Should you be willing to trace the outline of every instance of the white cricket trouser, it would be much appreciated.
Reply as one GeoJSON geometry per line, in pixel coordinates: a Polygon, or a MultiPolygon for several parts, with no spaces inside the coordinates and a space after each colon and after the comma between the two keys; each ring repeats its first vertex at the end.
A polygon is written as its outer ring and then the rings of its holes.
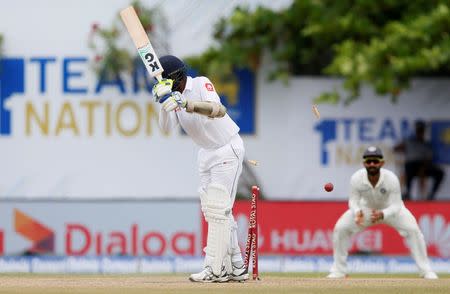
{"type": "MultiPolygon", "coordinates": [[[[210,183],[217,183],[226,187],[230,194],[231,206],[234,205],[239,177],[242,171],[242,166],[245,150],[241,137],[238,134],[233,137],[229,143],[217,149],[200,149],[198,155],[198,162],[200,178],[200,190],[206,192],[207,188],[210,183]]],[[[242,261],[241,251],[238,243],[237,230],[237,224],[231,212],[230,217],[231,229],[231,249],[230,247],[232,263],[239,266],[242,261]]],[[[210,264],[211,257],[207,255],[205,257],[205,266],[210,264]]]]}
{"type": "MultiPolygon", "coordinates": [[[[398,214],[380,222],[388,225],[396,229],[402,237],[406,238],[407,243],[410,250],[411,254],[417,265],[421,274],[431,271],[426,249],[424,237],[418,225],[416,220],[409,210],[405,207],[402,207],[398,214]]],[[[333,238],[333,250],[334,262],[330,272],[347,273],[347,261],[348,251],[351,245],[351,237],[356,233],[371,225],[361,227],[355,224],[355,216],[351,210],[347,210],[339,219],[334,227],[333,238]]]]}

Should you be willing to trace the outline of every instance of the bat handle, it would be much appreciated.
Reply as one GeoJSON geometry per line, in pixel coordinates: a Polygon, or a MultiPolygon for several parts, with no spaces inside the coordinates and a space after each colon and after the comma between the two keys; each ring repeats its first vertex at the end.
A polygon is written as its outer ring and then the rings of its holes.
{"type": "Polygon", "coordinates": [[[160,74],[156,75],[155,77],[159,83],[162,79],[162,75],[160,74]]]}

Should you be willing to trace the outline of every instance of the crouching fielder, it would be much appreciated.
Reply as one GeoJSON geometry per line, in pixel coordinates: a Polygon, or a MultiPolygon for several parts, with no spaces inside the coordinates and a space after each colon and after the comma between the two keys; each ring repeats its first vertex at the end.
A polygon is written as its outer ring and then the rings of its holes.
{"type": "Polygon", "coordinates": [[[249,276],[243,261],[237,237],[237,226],[232,213],[238,182],[241,173],[244,154],[244,144],[238,133],[240,129],[228,115],[210,80],[205,77],[198,77],[194,78],[187,76],[184,63],[175,56],[168,55],[159,58],[164,71],[162,75],[164,79],[155,85],[152,92],[157,102],[161,104],[159,115],[159,125],[166,132],[179,124],[200,148],[198,154],[198,161],[200,177],[200,186],[199,191],[202,211],[208,224],[207,246],[205,252],[204,270],[198,273],[190,275],[189,279],[194,282],[226,282],[230,280],[242,281],[247,280],[249,276]]]}
{"type": "Polygon", "coordinates": [[[426,246],[423,235],[414,217],[409,210],[405,207],[401,197],[400,186],[398,178],[393,172],[382,168],[384,164],[382,151],[377,147],[372,146],[366,149],[363,155],[364,165],[365,169],[361,169],[354,173],[351,179],[351,190],[349,200],[349,209],[339,219],[334,227],[333,238],[334,262],[328,278],[344,278],[347,273],[347,258],[351,237],[356,233],[372,225],[382,223],[389,225],[396,229],[402,237],[406,238],[411,254],[419,269],[421,277],[428,279],[437,279],[437,275],[431,270],[426,250],[426,246]]]}

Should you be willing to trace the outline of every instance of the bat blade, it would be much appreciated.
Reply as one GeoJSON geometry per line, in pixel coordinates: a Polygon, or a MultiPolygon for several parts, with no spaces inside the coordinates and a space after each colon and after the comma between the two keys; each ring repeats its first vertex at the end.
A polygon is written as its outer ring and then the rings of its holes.
{"type": "Polygon", "coordinates": [[[121,11],[120,14],[121,18],[131,37],[146,68],[150,75],[160,81],[162,77],[161,76],[163,69],[154,49],[141,23],[133,6],[129,6],[121,11]]]}

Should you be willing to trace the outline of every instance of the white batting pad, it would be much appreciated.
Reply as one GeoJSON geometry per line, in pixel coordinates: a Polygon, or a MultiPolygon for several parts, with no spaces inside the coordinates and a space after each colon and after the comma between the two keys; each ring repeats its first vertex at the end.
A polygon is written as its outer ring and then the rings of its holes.
{"type": "Polygon", "coordinates": [[[222,185],[213,183],[208,186],[207,193],[207,198],[205,208],[205,214],[208,224],[207,248],[206,249],[207,253],[212,259],[211,267],[214,275],[220,276],[222,270],[222,266],[225,265],[227,271],[231,269],[231,261],[229,257],[229,251],[231,236],[231,226],[230,221],[231,205],[230,196],[226,188],[222,185]]]}
{"type": "Polygon", "coordinates": [[[205,218],[206,222],[208,222],[208,220],[206,214],[207,208],[206,210],[207,204],[207,198],[208,200],[207,193],[202,189],[200,189],[199,192],[200,198],[201,210],[205,218]]]}

